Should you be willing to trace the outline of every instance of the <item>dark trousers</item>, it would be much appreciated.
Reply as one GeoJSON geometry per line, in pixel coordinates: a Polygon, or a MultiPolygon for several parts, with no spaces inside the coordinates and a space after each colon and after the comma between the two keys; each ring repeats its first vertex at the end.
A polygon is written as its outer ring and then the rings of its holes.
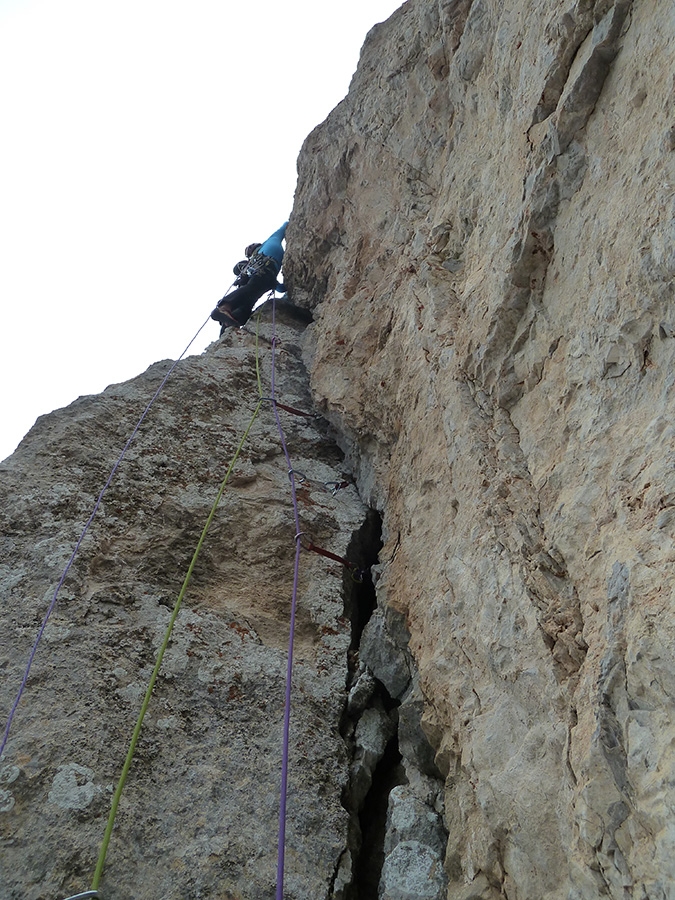
{"type": "MultiPolygon", "coordinates": [[[[276,273],[268,271],[253,275],[246,284],[236,289],[222,298],[218,305],[224,305],[231,313],[233,317],[243,325],[248,320],[257,301],[274,288],[277,282],[276,273]]],[[[218,306],[212,314],[212,318],[217,319],[218,306]]]]}

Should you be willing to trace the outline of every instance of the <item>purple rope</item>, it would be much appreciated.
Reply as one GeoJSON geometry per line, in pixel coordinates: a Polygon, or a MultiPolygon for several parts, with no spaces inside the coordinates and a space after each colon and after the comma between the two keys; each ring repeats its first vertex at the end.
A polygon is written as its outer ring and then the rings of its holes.
{"type": "Polygon", "coordinates": [[[185,355],[209,320],[207,319],[191,340],[181,355],[173,364],[167,373],[143,412],[112,469],[105,484],[100,493],[91,514],[82,531],[71,556],[61,576],[41,625],[30,653],[21,684],[9,714],[2,741],[0,745],[0,757],[1,757],[9,737],[10,729],[16,712],[27,682],[32,664],[47,624],[56,604],[57,597],[78,552],[84,538],[100,506],[102,499],[126,453],[146,416],[178,363],[185,355]]]}
{"type": "Polygon", "coordinates": [[[300,524],[294,473],[275,400],[275,356],[277,339],[276,335],[275,300],[273,295],[272,300],[272,360],[271,383],[272,406],[288,470],[291,488],[296,536],[296,546],[288,654],[286,681],[281,780],[276,900],[283,900],[286,816],[289,750],[292,672],[293,667],[294,638],[301,543],[300,524]]]}

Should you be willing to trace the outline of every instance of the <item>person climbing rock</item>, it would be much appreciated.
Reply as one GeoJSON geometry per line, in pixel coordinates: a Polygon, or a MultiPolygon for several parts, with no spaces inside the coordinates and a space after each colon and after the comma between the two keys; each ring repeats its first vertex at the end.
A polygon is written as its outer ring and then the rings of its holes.
{"type": "Polygon", "coordinates": [[[265,294],[271,291],[283,293],[285,289],[284,285],[277,282],[277,276],[281,268],[284,252],[282,245],[288,222],[286,222],[262,244],[252,243],[245,250],[246,259],[236,264],[233,271],[237,277],[234,283],[236,289],[222,298],[211,314],[211,318],[221,324],[221,336],[228,327],[238,327],[244,325],[250,316],[257,301],[265,294]]]}

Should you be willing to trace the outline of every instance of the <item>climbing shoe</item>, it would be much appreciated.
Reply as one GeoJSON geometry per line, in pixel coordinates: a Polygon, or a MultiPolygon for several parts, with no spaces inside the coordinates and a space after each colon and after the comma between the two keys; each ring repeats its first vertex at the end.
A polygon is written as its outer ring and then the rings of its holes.
{"type": "Polygon", "coordinates": [[[244,323],[236,319],[229,308],[228,308],[223,305],[218,305],[211,314],[211,318],[219,322],[223,328],[230,327],[241,327],[244,323]]]}

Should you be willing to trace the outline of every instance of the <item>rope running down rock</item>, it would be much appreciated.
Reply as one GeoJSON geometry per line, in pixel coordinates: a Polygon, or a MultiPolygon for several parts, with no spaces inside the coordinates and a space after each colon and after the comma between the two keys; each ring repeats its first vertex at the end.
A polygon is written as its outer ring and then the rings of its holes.
{"type": "Polygon", "coordinates": [[[117,470],[124,458],[140,427],[170,376],[208,322],[207,318],[178,358],[173,364],[165,376],[144,410],[113,467],[97,499],[91,514],[84,527],[68,562],[57,585],[30,652],[21,683],[10,711],[0,746],[0,758],[8,741],[11,726],[27,682],[33,661],[47,625],[56,604],[59,593],[79,550],[83,540],[101,504],[104,495],[111,483],[117,470]]]}

